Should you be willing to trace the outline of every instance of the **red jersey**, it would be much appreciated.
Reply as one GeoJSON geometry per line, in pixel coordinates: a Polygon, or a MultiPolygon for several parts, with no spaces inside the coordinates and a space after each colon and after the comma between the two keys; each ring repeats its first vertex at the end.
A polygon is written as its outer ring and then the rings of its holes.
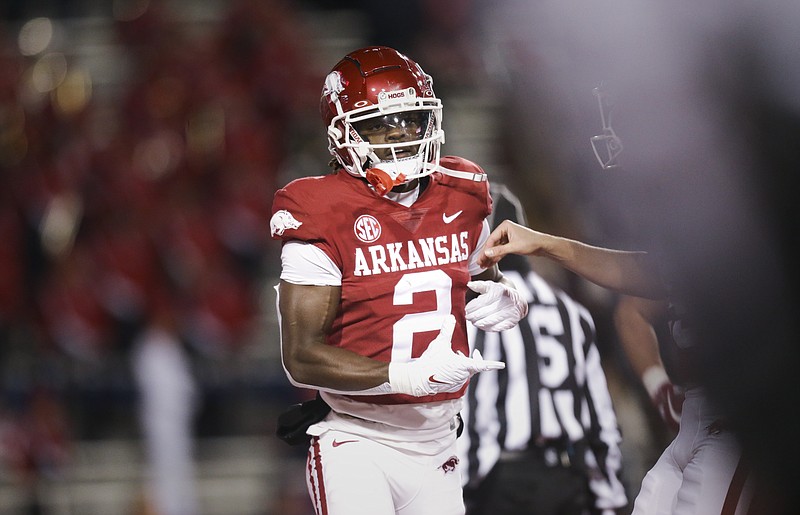
{"type": "MultiPolygon", "coordinates": [[[[377,194],[362,180],[341,170],[330,175],[297,179],[277,192],[273,204],[273,220],[281,220],[272,237],[285,241],[298,240],[313,244],[324,252],[342,272],[341,301],[327,343],[380,361],[407,361],[420,356],[438,333],[445,315],[454,314],[457,323],[452,342],[454,350],[469,355],[465,315],[469,260],[477,245],[484,220],[492,211],[488,183],[461,179],[435,172],[417,200],[408,208],[377,194]]],[[[391,404],[438,401],[462,396],[462,391],[419,397],[398,394],[369,396],[358,396],[357,400],[379,404],[391,404]]],[[[478,165],[459,157],[443,157],[439,166],[449,169],[477,174],[485,173],[478,165]]]]}

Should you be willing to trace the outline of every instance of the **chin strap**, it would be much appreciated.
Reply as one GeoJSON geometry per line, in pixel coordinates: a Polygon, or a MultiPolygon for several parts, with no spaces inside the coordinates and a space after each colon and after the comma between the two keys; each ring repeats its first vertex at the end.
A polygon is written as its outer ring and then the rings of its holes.
{"type": "MultiPolygon", "coordinates": [[[[393,180],[391,175],[378,167],[368,168],[365,172],[365,178],[374,188],[379,195],[384,196],[396,186],[403,184],[406,180],[406,176],[401,173],[393,180]]],[[[477,173],[453,170],[442,167],[436,169],[445,175],[477,182],[483,182],[488,180],[487,175],[483,173],[477,173]]]]}
{"type": "Polygon", "coordinates": [[[486,173],[477,173],[460,171],[448,169],[440,166],[439,165],[438,170],[445,175],[468,180],[476,182],[483,182],[488,180],[486,173]]]}

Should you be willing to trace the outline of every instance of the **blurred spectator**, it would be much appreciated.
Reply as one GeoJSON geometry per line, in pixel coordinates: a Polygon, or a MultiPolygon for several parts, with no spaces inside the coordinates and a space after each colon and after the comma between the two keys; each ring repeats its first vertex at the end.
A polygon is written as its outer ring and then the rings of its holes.
{"type": "Polygon", "coordinates": [[[14,320],[18,320],[25,310],[25,286],[24,233],[20,218],[6,198],[5,192],[0,192],[0,239],[3,243],[0,247],[0,342],[2,342],[2,333],[7,330],[14,320]]]}
{"type": "Polygon", "coordinates": [[[47,389],[38,388],[32,391],[23,406],[17,410],[6,413],[0,412],[0,457],[9,464],[15,481],[27,499],[25,505],[25,515],[38,515],[44,513],[38,489],[41,482],[59,479],[70,459],[70,431],[68,421],[61,401],[56,393],[47,389]]]}
{"type": "Polygon", "coordinates": [[[198,387],[192,373],[189,360],[178,334],[174,309],[168,298],[153,299],[150,315],[146,325],[135,338],[132,359],[135,380],[139,394],[139,416],[145,442],[148,467],[145,494],[145,502],[159,515],[196,515],[199,511],[194,465],[193,446],[193,422],[198,406],[198,387]]]}
{"type": "Polygon", "coordinates": [[[97,264],[87,248],[79,247],[64,257],[63,261],[52,266],[46,278],[40,294],[39,308],[41,313],[43,326],[50,341],[70,358],[92,362],[100,360],[112,351],[113,339],[113,321],[103,306],[98,296],[96,277],[97,264]]]}

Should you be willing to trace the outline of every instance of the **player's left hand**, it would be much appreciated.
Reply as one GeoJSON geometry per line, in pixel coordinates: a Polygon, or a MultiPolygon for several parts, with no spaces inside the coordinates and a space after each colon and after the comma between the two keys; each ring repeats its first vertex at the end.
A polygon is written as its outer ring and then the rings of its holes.
{"type": "Polygon", "coordinates": [[[478,329],[491,332],[503,331],[514,327],[521,319],[527,315],[528,304],[520,295],[518,291],[502,283],[490,281],[469,281],[466,286],[480,295],[466,305],[466,319],[475,325],[478,329]]]}

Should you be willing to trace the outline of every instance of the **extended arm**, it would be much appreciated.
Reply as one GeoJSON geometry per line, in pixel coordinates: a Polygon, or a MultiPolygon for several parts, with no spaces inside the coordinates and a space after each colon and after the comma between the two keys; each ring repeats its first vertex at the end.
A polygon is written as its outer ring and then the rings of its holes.
{"type": "Polygon", "coordinates": [[[593,246],[577,241],[536,231],[505,219],[490,235],[479,259],[480,265],[487,266],[496,263],[504,256],[510,253],[545,257],[555,261],[584,278],[596,284],[621,293],[652,298],[662,298],[667,294],[656,266],[646,252],[616,250],[593,246]]]}

